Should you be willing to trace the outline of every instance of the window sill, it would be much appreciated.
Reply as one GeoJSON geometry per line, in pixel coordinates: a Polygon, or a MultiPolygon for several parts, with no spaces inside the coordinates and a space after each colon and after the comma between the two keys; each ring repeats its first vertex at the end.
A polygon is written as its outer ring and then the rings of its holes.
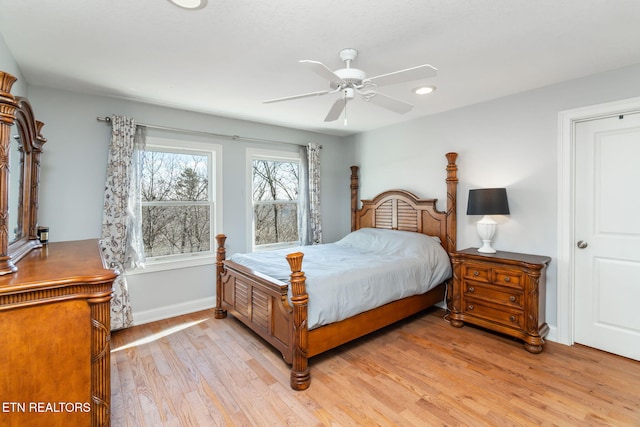
{"type": "Polygon", "coordinates": [[[153,261],[146,263],[144,268],[137,268],[125,271],[126,276],[132,275],[142,274],[170,270],[171,270],[209,265],[215,266],[216,260],[216,255],[205,255],[201,256],[196,256],[188,258],[177,259],[158,261],[153,261]]]}
{"type": "Polygon", "coordinates": [[[300,247],[300,242],[288,242],[286,243],[264,244],[265,245],[254,246],[252,249],[253,252],[262,252],[283,249],[300,247]]]}

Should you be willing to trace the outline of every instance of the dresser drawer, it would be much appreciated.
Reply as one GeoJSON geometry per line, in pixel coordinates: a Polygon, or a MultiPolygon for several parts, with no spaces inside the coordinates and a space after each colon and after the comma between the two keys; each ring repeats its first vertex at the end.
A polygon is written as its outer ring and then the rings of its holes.
{"type": "Polygon", "coordinates": [[[470,297],[465,299],[464,314],[484,319],[507,326],[519,329],[524,329],[524,312],[520,310],[507,310],[503,307],[494,307],[488,304],[485,305],[484,301],[470,297]]]}
{"type": "Polygon", "coordinates": [[[465,300],[469,298],[479,299],[495,303],[496,304],[512,307],[518,309],[524,309],[523,298],[523,294],[511,288],[482,283],[466,280],[463,281],[463,292],[465,300]]]}

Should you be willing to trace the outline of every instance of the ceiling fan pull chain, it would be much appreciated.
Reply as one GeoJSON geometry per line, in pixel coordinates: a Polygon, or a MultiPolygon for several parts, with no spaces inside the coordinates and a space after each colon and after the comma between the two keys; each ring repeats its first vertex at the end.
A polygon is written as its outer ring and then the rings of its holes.
{"type": "Polygon", "coordinates": [[[345,101],[344,112],[344,125],[346,128],[347,124],[347,100],[345,96],[344,103],[345,101]]]}

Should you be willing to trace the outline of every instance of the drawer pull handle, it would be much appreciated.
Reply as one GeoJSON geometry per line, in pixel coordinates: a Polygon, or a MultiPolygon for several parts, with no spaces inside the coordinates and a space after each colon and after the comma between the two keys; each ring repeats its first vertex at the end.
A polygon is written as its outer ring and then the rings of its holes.
{"type": "Polygon", "coordinates": [[[514,296],[510,296],[510,298],[509,298],[511,302],[515,302],[516,301],[516,297],[514,296]]]}
{"type": "Polygon", "coordinates": [[[468,289],[470,293],[473,293],[475,290],[475,288],[473,287],[471,287],[468,289]]]}
{"type": "Polygon", "coordinates": [[[478,271],[474,271],[473,274],[475,276],[479,276],[479,272],[478,271]]]}
{"type": "Polygon", "coordinates": [[[472,304],[468,306],[468,310],[473,310],[474,308],[474,304],[473,306],[472,304]]]}
{"type": "Polygon", "coordinates": [[[505,282],[510,282],[510,277],[508,276],[507,275],[504,279],[505,282]]]}
{"type": "Polygon", "coordinates": [[[510,319],[513,323],[514,322],[516,321],[516,317],[512,315],[511,317],[510,315],[510,319]]]}

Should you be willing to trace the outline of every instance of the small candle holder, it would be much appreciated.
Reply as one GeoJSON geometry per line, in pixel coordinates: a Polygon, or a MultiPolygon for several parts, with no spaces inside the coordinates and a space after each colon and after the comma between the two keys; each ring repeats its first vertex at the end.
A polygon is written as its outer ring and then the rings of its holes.
{"type": "Polygon", "coordinates": [[[43,245],[47,245],[49,238],[49,227],[47,226],[38,226],[37,229],[37,236],[40,241],[43,245]]]}

